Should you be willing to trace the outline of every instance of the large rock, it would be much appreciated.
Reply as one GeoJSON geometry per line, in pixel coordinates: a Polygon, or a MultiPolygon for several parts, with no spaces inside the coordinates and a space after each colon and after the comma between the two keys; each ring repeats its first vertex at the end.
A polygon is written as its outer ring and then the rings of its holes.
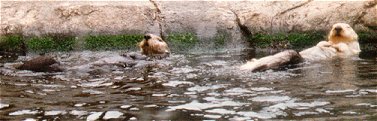
{"type": "MultiPolygon", "coordinates": [[[[228,4],[224,2],[200,1],[195,2],[189,1],[159,1],[161,2],[154,2],[161,12],[160,16],[162,21],[162,31],[165,33],[181,33],[190,32],[194,33],[198,36],[200,40],[211,40],[217,36],[227,35],[226,42],[228,47],[243,47],[246,45],[241,40],[243,36],[238,25],[237,20],[237,16],[228,8],[228,4]]],[[[207,42],[202,45],[208,45],[213,43],[207,42]]]]}
{"type": "Polygon", "coordinates": [[[41,35],[49,33],[60,33],[77,35],[94,34],[109,34],[132,33],[159,33],[158,24],[151,16],[156,12],[154,7],[149,1],[139,2],[55,2],[51,1],[41,2],[19,2],[3,1],[1,4],[1,34],[14,33],[21,33],[24,35],[41,35]]]}
{"type": "Polygon", "coordinates": [[[310,1],[270,1],[266,2],[256,1],[230,1],[226,2],[208,1],[197,1],[193,2],[177,1],[143,1],[137,2],[133,1],[123,2],[49,2],[21,2],[1,1],[1,35],[12,33],[21,33],[24,35],[41,35],[49,33],[60,33],[77,35],[96,34],[105,34],[136,33],[140,34],[149,33],[159,34],[163,36],[172,33],[181,33],[192,32],[196,34],[201,40],[206,41],[221,34],[231,35],[227,39],[225,43],[232,47],[245,46],[243,38],[253,33],[262,32],[270,33],[279,32],[306,31],[327,31],[333,23],[344,22],[353,25],[356,31],[377,31],[377,1],[354,1],[350,2],[336,1],[310,1]]]}
{"type": "Polygon", "coordinates": [[[242,24],[248,27],[249,30],[254,33],[261,32],[267,33],[299,31],[328,31],[333,24],[341,22],[349,23],[351,25],[358,31],[377,31],[377,1],[354,1],[350,2],[334,1],[316,1],[310,0],[308,1],[284,2],[252,2],[248,1],[244,2],[238,2],[234,4],[231,1],[231,7],[238,15],[242,24]]]}

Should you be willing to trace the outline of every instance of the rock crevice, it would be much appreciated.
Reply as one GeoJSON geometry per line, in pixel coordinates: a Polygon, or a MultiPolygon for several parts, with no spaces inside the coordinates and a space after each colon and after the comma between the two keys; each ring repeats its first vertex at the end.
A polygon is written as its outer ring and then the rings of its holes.
{"type": "Polygon", "coordinates": [[[149,0],[153,5],[156,11],[154,12],[153,16],[153,20],[156,21],[157,21],[158,25],[159,33],[161,38],[164,39],[166,38],[164,34],[163,33],[163,29],[162,24],[163,20],[161,16],[161,11],[158,5],[155,1],[151,0],[149,0]]]}

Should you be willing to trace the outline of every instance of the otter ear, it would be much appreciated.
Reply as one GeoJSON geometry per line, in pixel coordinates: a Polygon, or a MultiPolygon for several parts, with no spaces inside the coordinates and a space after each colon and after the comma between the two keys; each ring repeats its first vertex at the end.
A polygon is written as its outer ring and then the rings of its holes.
{"type": "Polygon", "coordinates": [[[144,39],[147,40],[151,39],[151,36],[147,34],[145,36],[144,34],[144,39]]]}

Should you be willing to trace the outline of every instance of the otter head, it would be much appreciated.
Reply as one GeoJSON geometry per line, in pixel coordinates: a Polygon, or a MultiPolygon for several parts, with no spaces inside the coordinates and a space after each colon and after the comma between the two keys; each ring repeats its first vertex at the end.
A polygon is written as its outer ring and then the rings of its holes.
{"type": "Polygon", "coordinates": [[[358,36],[355,31],[351,28],[351,26],[345,23],[337,23],[333,25],[331,30],[328,36],[328,39],[330,43],[335,44],[342,42],[344,43],[348,43],[359,40],[358,39],[358,36]]]}
{"type": "Polygon", "coordinates": [[[167,44],[161,37],[151,34],[146,34],[145,33],[144,38],[140,43],[139,41],[138,45],[140,49],[142,54],[149,56],[162,55],[169,55],[170,53],[169,48],[167,44]]]}

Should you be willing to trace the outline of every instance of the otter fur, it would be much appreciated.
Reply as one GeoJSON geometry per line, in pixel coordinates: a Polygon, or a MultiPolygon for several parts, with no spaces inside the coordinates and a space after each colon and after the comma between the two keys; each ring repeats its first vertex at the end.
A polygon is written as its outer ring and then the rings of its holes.
{"type": "Polygon", "coordinates": [[[348,24],[344,23],[338,23],[333,25],[328,35],[328,41],[320,41],[317,45],[299,52],[299,53],[293,50],[289,50],[278,53],[274,55],[269,56],[258,59],[254,59],[248,62],[240,67],[241,70],[246,70],[257,71],[276,68],[288,64],[297,63],[305,61],[313,62],[318,61],[325,60],[337,57],[346,58],[357,55],[361,52],[358,40],[358,36],[354,30],[348,24]]]}
{"type": "Polygon", "coordinates": [[[138,47],[139,47],[142,54],[150,57],[157,56],[159,56],[164,57],[169,56],[170,52],[169,48],[167,44],[161,37],[151,34],[146,34],[145,33],[144,38],[141,42],[138,43],[138,47]]]}

